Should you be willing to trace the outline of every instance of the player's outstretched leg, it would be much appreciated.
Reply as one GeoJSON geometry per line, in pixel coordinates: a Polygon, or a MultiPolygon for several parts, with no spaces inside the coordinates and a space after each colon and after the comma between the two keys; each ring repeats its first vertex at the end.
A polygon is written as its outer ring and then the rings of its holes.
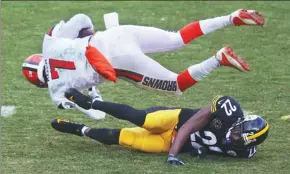
{"type": "Polygon", "coordinates": [[[117,27],[127,33],[129,33],[134,36],[143,53],[148,53],[165,52],[179,49],[193,40],[197,38],[228,26],[253,25],[264,25],[264,17],[258,12],[253,10],[249,10],[239,9],[229,15],[211,18],[192,22],[183,27],[177,32],[171,32],[163,30],[158,28],[145,26],[125,25],[117,27]]]}
{"type": "Polygon", "coordinates": [[[119,138],[121,130],[119,129],[96,128],[90,128],[81,123],[77,123],[72,121],[60,119],[55,119],[51,121],[51,126],[56,130],[60,132],[67,133],[79,136],[86,136],[91,138],[104,144],[109,144],[107,145],[115,144],[119,145],[119,138]]]}
{"type": "Polygon", "coordinates": [[[147,114],[145,110],[139,110],[127,105],[108,102],[104,102],[97,100],[91,99],[90,97],[83,94],[74,88],[69,88],[65,93],[65,97],[69,100],[75,103],[82,108],[86,109],[86,110],[90,109],[94,109],[102,111],[111,115],[116,118],[129,121],[134,124],[138,126],[142,126],[144,123],[146,118],[146,114],[147,114]]]}
{"type": "Polygon", "coordinates": [[[227,26],[231,26],[252,25],[264,25],[264,18],[259,12],[252,10],[240,9],[226,16],[217,17],[203,20],[202,20],[190,23],[184,27],[179,31],[184,43],[185,44],[186,44],[198,37],[204,35],[208,34],[216,30],[223,28],[227,26]]]}
{"type": "Polygon", "coordinates": [[[51,124],[54,129],[60,132],[67,133],[80,136],[85,136],[104,144],[111,145],[121,145],[125,147],[142,151],[147,152],[168,152],[171,143],[172,131],[168,131],[160,134],[152,133],[151,132],[139,127],[131,128],[114,129],[104,128],[90,128],[82,124],[69,121],[61,119],[56,119],[51,121],[51,124]]]}
{"type": "Polygon", "coordinates": [[[249,65],[244,58],[237,56],[232,48],[228,46],[226,46],[218,51],[215,55],[200,63],[191,66],[182,73],[178,75],[177,79],[178,85],[180,89],[182,92],[194,85],[199,81],[206,77],[207,75],[217,68],[221,66],[226,66],[231,67],[243,72],[247,72],[251,70],[250,69],[249,65]]]}

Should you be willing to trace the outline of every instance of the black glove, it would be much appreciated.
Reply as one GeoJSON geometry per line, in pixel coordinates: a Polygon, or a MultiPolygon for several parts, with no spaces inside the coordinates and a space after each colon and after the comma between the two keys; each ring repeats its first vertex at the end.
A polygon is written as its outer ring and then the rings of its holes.
{"type": "Polygon", "coordinates": [[[173,165],[185,165],[185,163],[181,160],[173,155],[169,155],[167,159],[167,163],[173,165]]]}

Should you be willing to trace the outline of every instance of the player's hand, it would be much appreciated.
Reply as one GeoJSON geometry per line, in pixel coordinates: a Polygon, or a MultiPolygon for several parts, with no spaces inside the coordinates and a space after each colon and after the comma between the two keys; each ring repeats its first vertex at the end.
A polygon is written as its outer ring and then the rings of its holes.
{"type": "Polygon", "coordinates": [[[175,156],[173,155],[169,155],[167,159],[167,163],[171,165],[185,165],[185,163],[181,160],[175,156]]]}

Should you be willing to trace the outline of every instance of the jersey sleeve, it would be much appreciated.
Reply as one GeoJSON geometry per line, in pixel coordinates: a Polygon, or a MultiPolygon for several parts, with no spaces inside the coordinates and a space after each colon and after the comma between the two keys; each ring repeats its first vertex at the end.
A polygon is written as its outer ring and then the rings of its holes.
{"type": "Polygon", "coordinates": [[[213,100],[211,106],[211,112],[214,118],[217,118],[226,123],[230,125],[237,121],[238,119],[243,117],[244,115],[242,110],[238,101],[237,101],[233,98],[229,96],[216,96],[213,100]]]}
{"type": "Polygon", "coordinates": [[[256,154],[257,148],[256,146],[253,147],[245,149],[241,149],[237,150],[233,149],[230,149],[225,152],[226,154],[226,155],[234,157],[243,158],[250,158],[254,156],[256,154]]]}

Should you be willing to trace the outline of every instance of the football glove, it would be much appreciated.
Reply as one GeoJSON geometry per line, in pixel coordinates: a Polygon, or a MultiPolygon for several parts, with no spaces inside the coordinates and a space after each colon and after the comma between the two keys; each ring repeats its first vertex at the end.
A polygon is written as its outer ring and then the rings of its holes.
{"type": "Polygon", "coordinates": [[[167,163],[171,165],[185,165],[185,163],[181,160],[173,155],[169,155],[167,159],[167,163]]]}

